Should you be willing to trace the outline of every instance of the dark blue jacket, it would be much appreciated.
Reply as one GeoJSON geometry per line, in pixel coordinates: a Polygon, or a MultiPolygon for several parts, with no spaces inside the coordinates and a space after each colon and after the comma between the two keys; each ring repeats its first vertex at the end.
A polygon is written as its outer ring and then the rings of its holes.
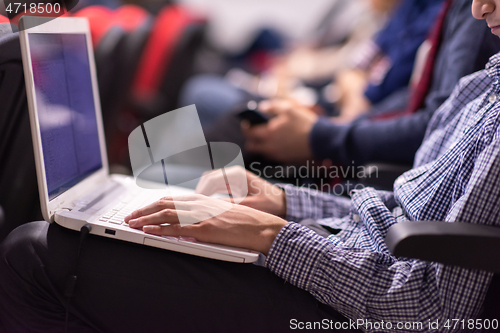
{"type": "Polygon", "coordinates": [[[375,39],[375,42],[384,54],[390,59],[391,66],[380,84],[370,84],[365,91],[365,95],[373,105],[397,90],[408,85],[413,70],[416,53],[418,49],[428,36],[431,29],[442,7],[443,0],[404,0],[393,13],[384,28],[380,31],[375,39]]]}

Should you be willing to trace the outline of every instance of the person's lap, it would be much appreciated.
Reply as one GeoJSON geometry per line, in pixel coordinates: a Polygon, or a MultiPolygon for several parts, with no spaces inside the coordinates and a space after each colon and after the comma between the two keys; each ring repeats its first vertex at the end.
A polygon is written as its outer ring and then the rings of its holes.
{"type": "MultiPolygon", "coordinates": [[[[348,321],[331,308],[315,300],[312,295],[285,282],[263,267],[249,264],[238,264],[202,258],[90,235],[83,247],[78,265],[78,281],[70,308],[70,332],[103,331],[108,332],[155,332],[159,331],[202,332],[275,332],[288,330],[292,319],[302,322],[329,320],[348,321]]],[[[11,332],[48,332],[63,331],[66,300],[64,293],[66,282],[75,264],[80,234],[46,222],[34,222],[17,228],[0,246],[0,320],[11,332]]]]}

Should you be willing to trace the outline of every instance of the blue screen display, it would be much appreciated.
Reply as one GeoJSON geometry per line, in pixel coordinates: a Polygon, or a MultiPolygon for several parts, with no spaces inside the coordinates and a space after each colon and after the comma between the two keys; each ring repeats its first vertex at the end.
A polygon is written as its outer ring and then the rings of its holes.
{"type": "Polygon", "coordinates": [[[36,102],[38,112],[45,170],[50,201],[102,167],[95,107],[91,79],[86,39],[84,34],[37,34],[29,33],[30,53],[33,67],[36,102]]]}

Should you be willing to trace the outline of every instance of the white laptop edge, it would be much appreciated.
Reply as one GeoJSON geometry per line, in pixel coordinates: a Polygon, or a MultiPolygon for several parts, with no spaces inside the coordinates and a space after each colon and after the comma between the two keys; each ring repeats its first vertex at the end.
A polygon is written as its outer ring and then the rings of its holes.
{"type": "Polygon", "coordinates": [[[83,18],[58,18],[45,22],[46,18],[23,16],[20,20],[20,40],[28,101],[33,144],[40,149],[34,149],[36,168],[41,205],[42,215],[46,221],[54,222],[54,214],[62,209],[67,202],[71,202],[84,193],[86,193],[98,183],[104,182],[108,176],[109,172],[105,143],[102,121],[100,102],[98,94],[97,79],[93,51],[91,47],[87,47],[91,73],[91,77],[98,130],[101,154],[102,166],[101,168],[88,177],[52,200],[49,200],[48,190],[46,184],[46,175],[44,163],[40,129],[38,125],[38,116],[36,110],[37,106],[31,59],[29,51],[29,41],[28,34],[45,33],[77,33],[86,35],[87,45],[91,46],[92,44],[87,20],[83,18]],[[33,26],[32,28],[24,29],[24,27],[33,26]]]}

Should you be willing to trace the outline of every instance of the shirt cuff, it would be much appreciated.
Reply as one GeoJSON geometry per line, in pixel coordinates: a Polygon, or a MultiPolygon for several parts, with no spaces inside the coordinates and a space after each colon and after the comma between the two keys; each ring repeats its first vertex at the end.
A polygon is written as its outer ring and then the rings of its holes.
{"type": "Polygon", "coordinates": [[[302,289],[309,290],[314,283],[315,269],[320,260],[333,244],[325,238],[320,236],[308,228],[293,222],[289,222],[281,230],[275,239],[269,251],[266,261],[266,267],[278,276],[292,284],[302,289]]]}

